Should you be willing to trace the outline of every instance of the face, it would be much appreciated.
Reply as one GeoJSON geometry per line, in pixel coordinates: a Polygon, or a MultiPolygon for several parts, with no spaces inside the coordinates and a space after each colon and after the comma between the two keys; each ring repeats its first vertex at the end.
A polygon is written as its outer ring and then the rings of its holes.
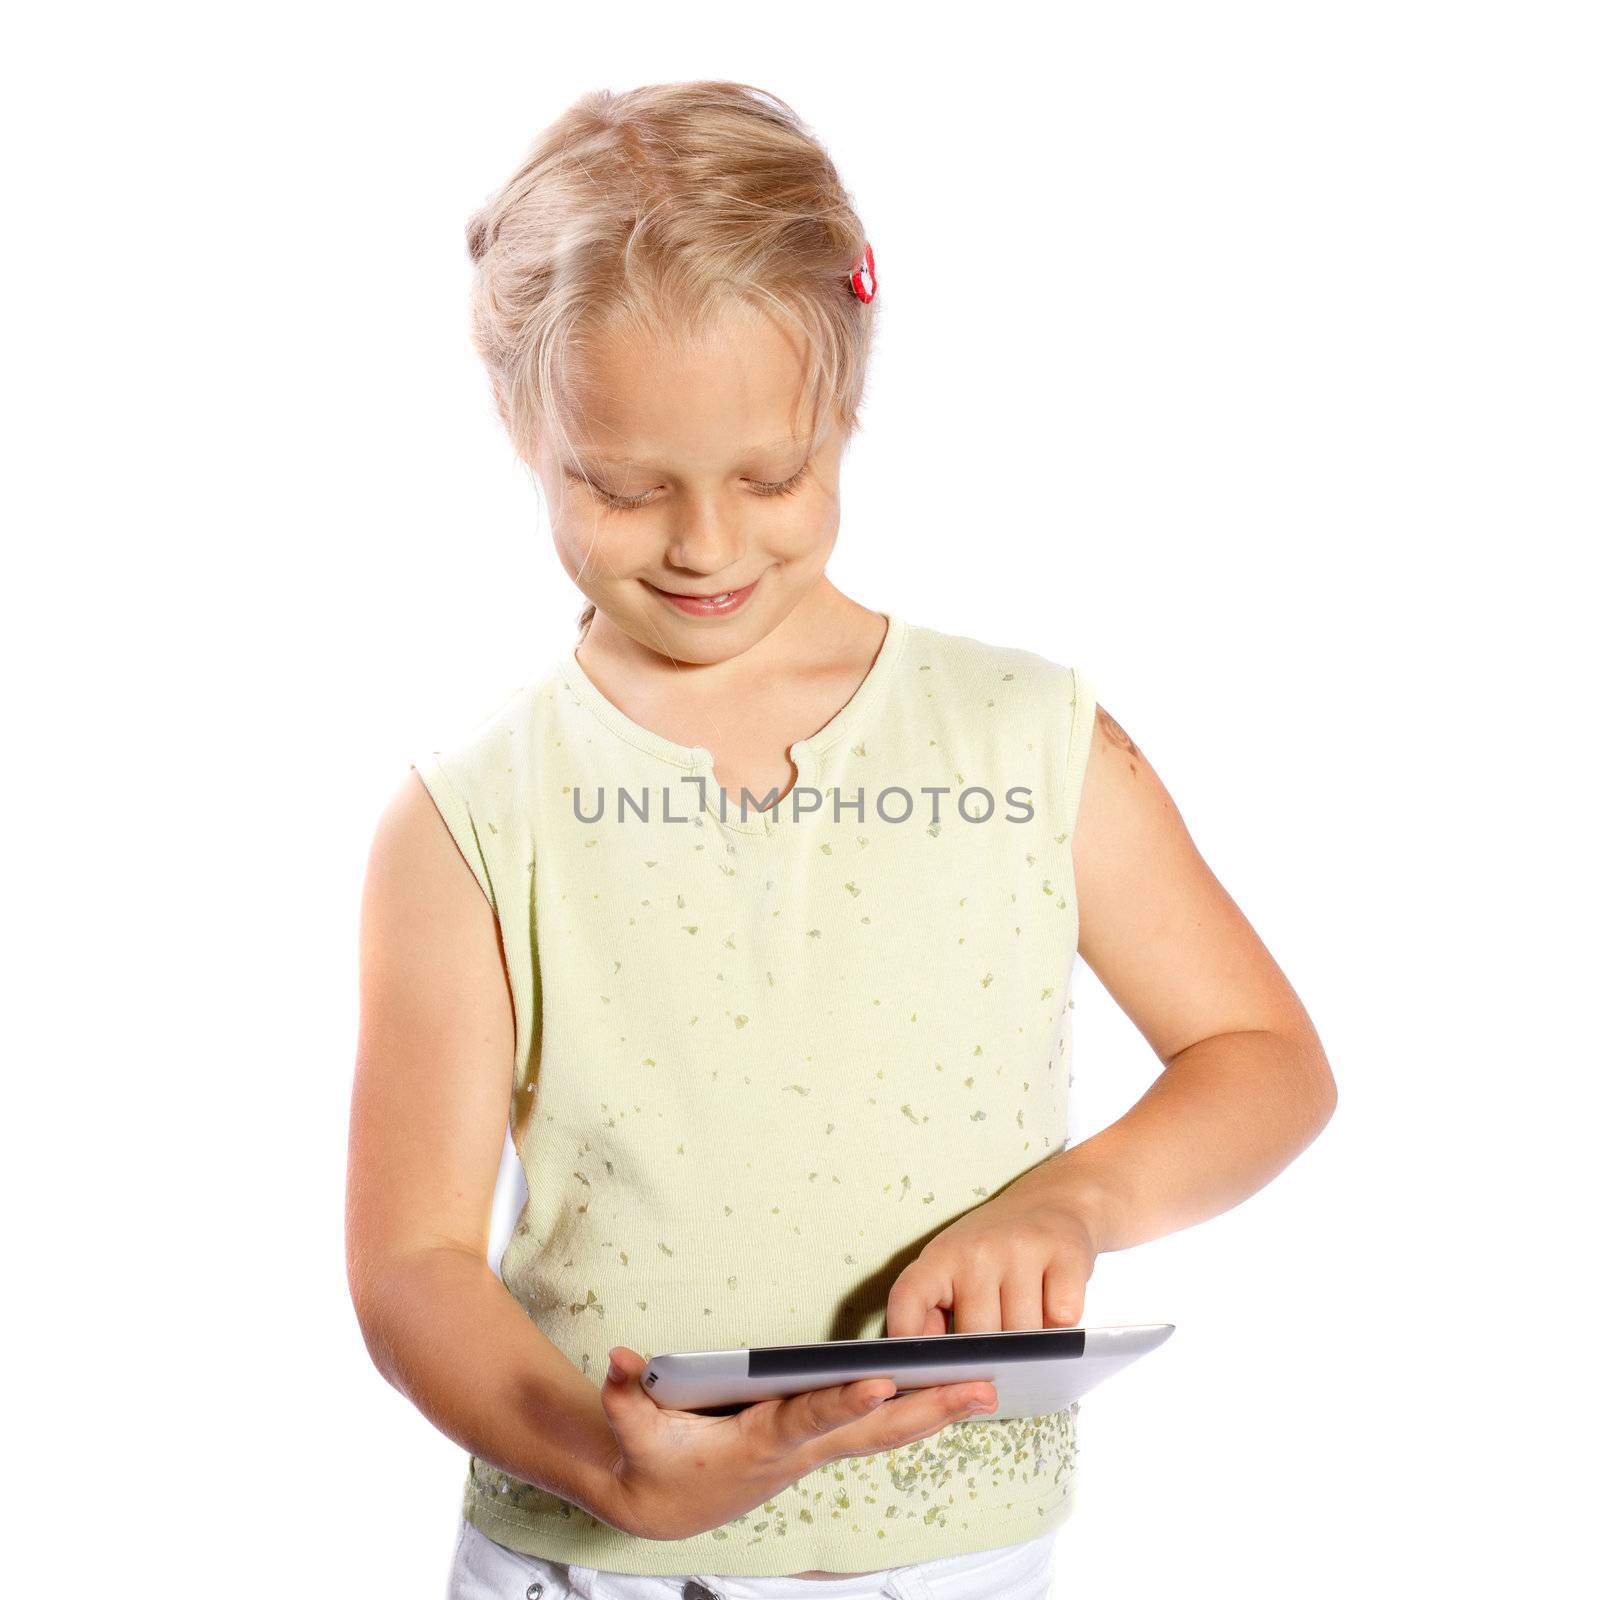
{"type": "Polygon", "coordinates": [[[819,586],[839,525],[838,474],[844,439],[836,419],[819,430],[798,410],[804,363],[796,342],[767,317],[732,312],[703,343],[688,351],[613,336],[597,343],[580,397],[581,423],[570,424],[574,455],[560,459],[554,440],[543,440],[535,463],[552,516],[557,551],[568,574],[599,611],[591,632],[605,619],[644,647],[675,660],[710,664],[740,654],[769,633],[819,586]],[[717,597],[733,590],[733,605],[684,608],[668,596],[717,597]]]}

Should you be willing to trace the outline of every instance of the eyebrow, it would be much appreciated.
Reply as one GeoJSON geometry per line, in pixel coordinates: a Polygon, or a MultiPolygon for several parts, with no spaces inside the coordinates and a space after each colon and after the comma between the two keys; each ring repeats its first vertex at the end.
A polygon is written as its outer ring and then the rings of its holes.
{"type": "MultiPolygon", "coordinates": [[[[810,447],[815,441],[816,435],[803,439],[796,439],[788,436],[763,444],[752,445],[743,453],[747,456],[791,446],[810,447]]],[[[659,464],[640,458],[609,457],[596,455],[584,457],[589,461],[606,466],[651,466],[659,464]]]]}

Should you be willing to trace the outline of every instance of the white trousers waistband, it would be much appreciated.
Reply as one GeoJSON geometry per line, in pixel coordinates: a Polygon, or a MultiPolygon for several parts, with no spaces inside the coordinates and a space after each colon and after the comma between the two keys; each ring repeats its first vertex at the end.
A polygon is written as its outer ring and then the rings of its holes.
{"type": "Polygon", "coordinates": [[[620,1573],[549,1561],[501,1546],[463,1518],[450,1580],[447,1600],[1049,1600],[1056,1530],[1024,1543],[887,1569],[854,1578],[812,1580],[785,1576],[760,1577],[712,1574],[661,1575],[620,1573]]]}

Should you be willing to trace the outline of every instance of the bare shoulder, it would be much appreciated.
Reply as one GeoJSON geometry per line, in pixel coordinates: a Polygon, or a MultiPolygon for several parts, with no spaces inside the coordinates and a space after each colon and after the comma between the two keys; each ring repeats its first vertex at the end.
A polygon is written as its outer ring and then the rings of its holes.
{"type": "Polygon", "coordinates": [[[369,855],[362,903],[360,946],[363,1012],[424,1038],[473,1020],[479,1026],[492,1019],[509,1027],[511,1002],[508,976],[494,911],[420,777],[413,769],[395,790],[378,821],[369,855]]]}
{"type": "Polygon", "coordinates": [[[489,907],[434,800],[418,772],[412,768],[394,790],[378,819],[367,864],[367,894],[385,899],[393,895],[395,911],[409,903],[421,905],[433,912],[466,914],[469,921],[481,921],[489,907]]]}
{"type": "Polygon", "coordinates": [[[1079,914],[1079,953],[1165,1062],[1198,1039],[1231,1030],[1306,1031],[1311,1025],[1288,981],[1238,905],[1212,871],[1146,750],[1108,709],[1098,705],[1072,849],[1079,914]]]}
{"type": "Polygon", "coordinates": [[[1139,750],[1129,735],[1102,705],[1097,704],[1095,714],[1096,741],[1111,749],[1122,751],[1135,760],[1142,759],[1139,750]]]}
{"type": "Polygon", "coordinates": [[[1170,863],[1194,847],[1170,793],[1136,741],[1105,706],[1097,703],[1074,840],[1074,863],[1081,886],[1085,874],[1099,875],[1120,865],[1125,871],[1142,852],[1156,851],[1170,863]]]}

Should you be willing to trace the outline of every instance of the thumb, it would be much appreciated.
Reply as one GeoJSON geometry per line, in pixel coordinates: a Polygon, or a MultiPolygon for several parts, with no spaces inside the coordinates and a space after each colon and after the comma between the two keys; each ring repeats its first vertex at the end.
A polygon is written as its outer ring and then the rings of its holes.
{"type": "Polygon", "coordinates": [[[608,1367],[601,1390],[602,1405],[613,1424],[629,1425],[630,1419],[635,1423],[646,1413],[655,1413],[658,1409],[654,1401],[646,1394],[638,1381],[647,1363],[644,1357],[624,1345],[610,1349],[608,1367]]]}

